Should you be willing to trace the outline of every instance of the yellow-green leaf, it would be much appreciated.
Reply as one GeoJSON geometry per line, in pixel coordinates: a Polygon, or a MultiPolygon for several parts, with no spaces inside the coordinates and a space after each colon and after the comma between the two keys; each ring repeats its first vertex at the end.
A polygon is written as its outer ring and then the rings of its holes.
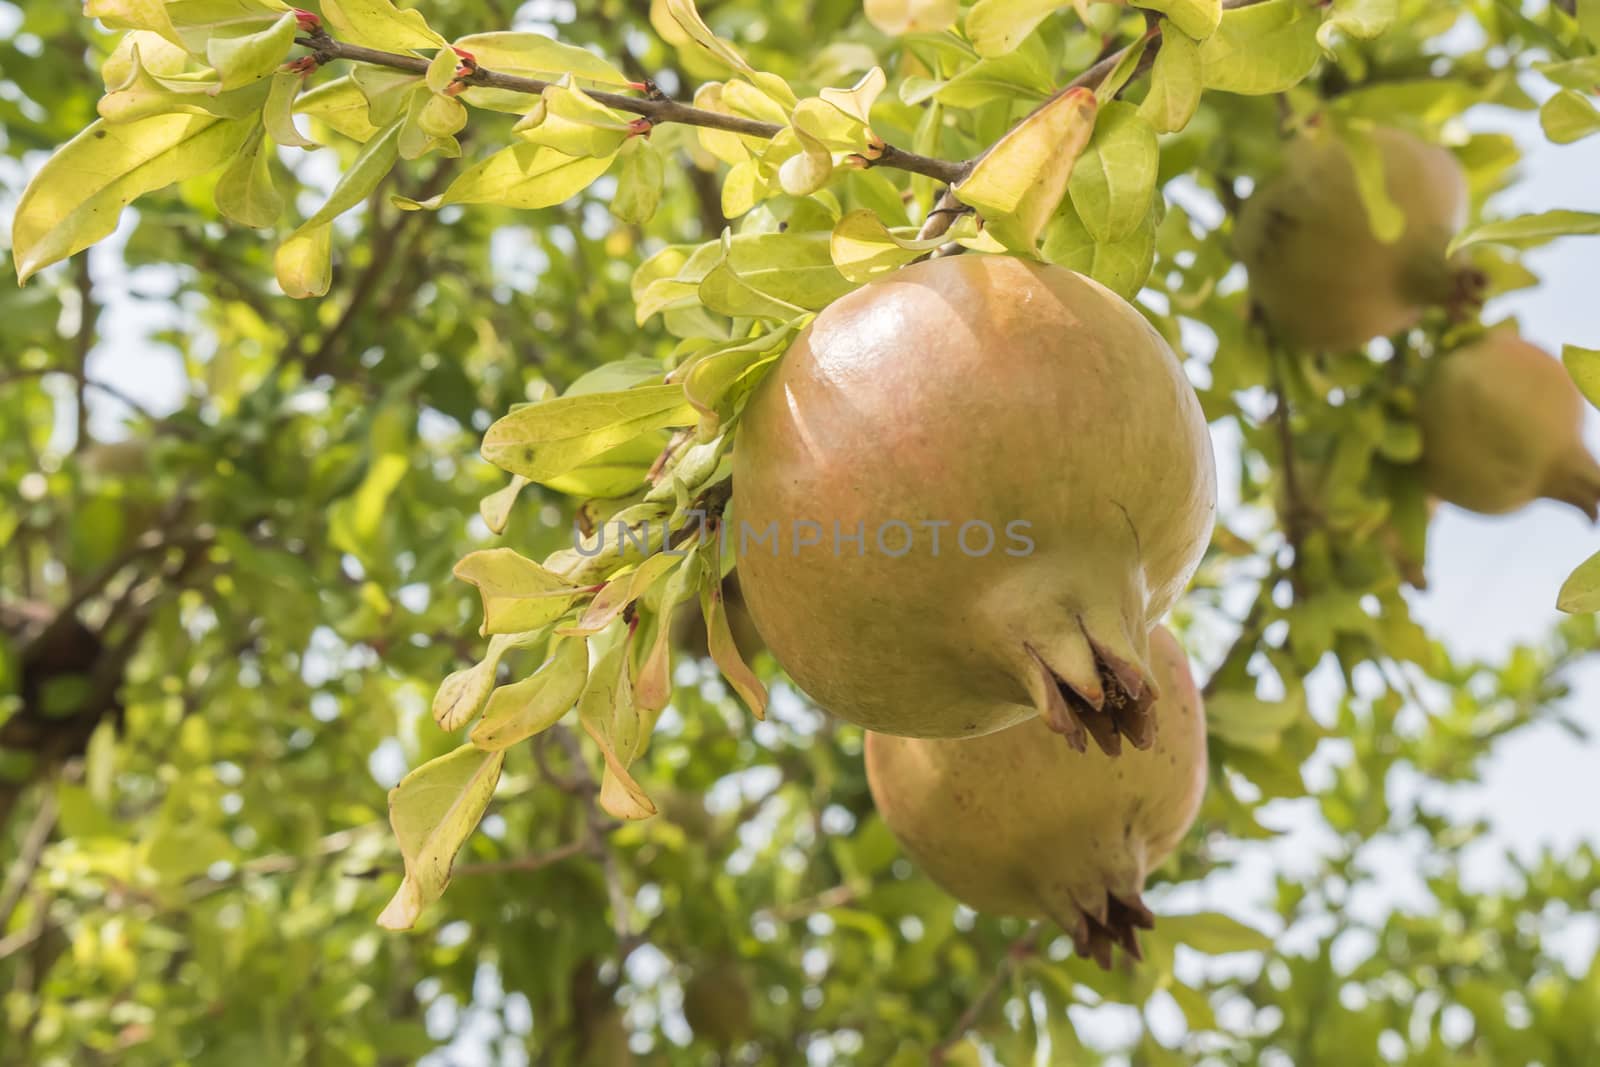
{"type": "MultiPolygon", "coordinates": [[[[370,122],[368,100],[353,78],[346,76],[319,85],[294,97],[292,103],[293,113],[306,115],[324,123],[334,131],[361,143],[369,142],[380,130],[370,122]]],[[[269,125],[269,132],[279,144],[291,145],[295,142],[284,139],[282,127],[275,125],[270,109],[264,116],[269,125]]],[[[284,77],[300,81],[299,75],[288,73],[284,77]]]]}
{"type": "Polygon", "coordinates": [[[1159,148],[1155,132],[1131,104],[1115,100],[1102,109],[1093,136],[1073,170],[1069,186],[1073,207],[1097,242],[1108,244],[1124,240],[1133,234],[1149,214],[1159,166],[1159,148]]]}
{"type": "Polygon", "coordinates": [[[1586,95],[1571,89],[1564,89],[1548,99],[1540,109],[1540,124],[1547,138],[1556,144],[1570,144],[1583,139],[1600,130],[1600,112],[1586,95]]]}
{"type": "Polygon", "coordinates": [[[1563,361],[1570,375],[1581,392],[1591,405],[1600,406],[1600,350],[1587,349],[1574,345],[1566,345],[1563,350],[1563,361]]]}
{"type": "Polygon", "coordinates": [[[429,27],[422,13],[414,9],[400,9],[388,0],[321,0],[321,12],[336,37],[350,42],[384,50],[399,51],[414,49],[448,49],[448,42],[429,27]]]}
{"type": "Polygon", "coordinates": [[[1273,946],[1273,940],[1267,935],[1221,913],[1201,913],[1184,915],[1163,915],[1160,922],[1164,936],[1200,952],[1214,955],[1245,951],[1269,951],[1273,946]]]}
{"type": "Polygon", "coordinates": [[[535,673],[519,682],[497,688],[489,698],[482,719],[471,731],[470,738],[474,745],[487,751],[502,751],[550,728],[574,707],[584,688],[588,672],[588,653],[585,639],[557,639],[553,643],[551,657],[535,673]]]}
{"type": "Polygon", "coordinates": [[[1201,41],[1211,36],[1217,29],[1223,17],[1221,0],[1141,0],[1140,6],[1164,14],[1178,29],[1191,38],[1201,41]]]}
{"type": "Polygon", "coordinates": [[[152,32],[181,47],[184,43],[173,25],[166,0],[86,0],[83,7],[85,17],[98,19],[113,29],[143,30],[152,32]]]}
{"type": "Polygon", "coordinates": [[[405,867],[403,882],[377,921],[390,930],[410,929],[425,908],[440,897],[448,884],[456,854],[487,811],[502,770],[504,753],[485,753],[469,744],[427,763],[405,776],[389,795],[390,821],[399,843],[405,867]]]}
{"type": "Polygon", "coordinates": [[[233,158],[255,124],[242,120],[222,120],[209,115],[166,114],[115,125],[98,120],[54,153],[34,177],[18,202],[12,236],[14,262],[20,283],[45,267],[97,242],[115,229],[122,208],[140,196],[186,178],[214,170],[233,158]]]}
{"type": "Polygon", "coordinates": [[[443,194],[422,202],[396,196],[394,203],[405,209],[434,209],[451,204],[466,203],[498,204],[515,208],[536,209],[562,203],[590,185],[606,171],[615,157],[574,157],[542,145],[522,143],[498,151],[462,173],[443,194]]]}
{"type": "MultiPolygon", "coordinates": [[[[297,97],[304,83],[302,76],[289,70],[273,75],[262,114],[267,136],[280,146],[310,149],[318,147],[317,143],[304,137],[294,124],[293,117],[297,97]]],[[[369,125],[363,124],[363,128],[369,132],[368,136],[376,132],[369,125]]]]}
{"type": "Polygon", "coordinates": [[[707,634],[708,650],[722,675],[757,719],[764,719],[768,692],[758,677],[746,664],[733,639],[729,625],[720,582],[720,569],[715,560],[715,541],[708,550],[712,557],[707,568],[708,578],[701,590],[700,603],[707,634]]]}
{"type": "Polygon", "coordinates": [[[257,32],[232,37],[212,36],[206,44],[206,59],[221,77],[221,88],[225,91],[248,85],[272,75],[284,61],[293,46],[297,28],[296,17],[293,12],[286,12],[268,27],[257,32]]]}
{"type": "Polygon", "coordinates": [[[280,286],[286,294],[298,298],[324,295],[331,284],[331,232],[333,220],[365,199],[390,172],[398,156],[398,138],[400,127],[397,122],[381,132],[366,144],[336,185],[327,202],[281,244],[274,257],[275,270],[280,286]]]}
{"type": "Polygon", "coordinates": [[[1481,224],[1457,235],[1450,247],[1450,253],[1469,246],[1482,243],[1505,244],[1520,247],[1538,245],[1559,237],[1572,236],[1600,235],[1600,213],[1558,209],[1550,211],[1481,224]]]}
{"type": "MultiPolygon", "coordinates": [[[[615,88],[630,85],[630,80],[610,62],[584,48],[563,43],[545,35],[526,31],[501,31],[476,34],[457,39],[456,46],[472,54],[480,65],[499,73],[553,82],[569,76],[586,83],[615,88]]],[[[528,110],[527,94],[485,87],[471,87],[462,97],[473,106],[519,114],[528,110]]]]}
{"type": "Polygon", "coordinates": [[[609,204],[612,214],[622,221],[641,225],[653,217],[661,198],[665,167],[660,154],[644,138],[635,138],[625,144],[620,156],[621,165],[618,170],[616,191],[609,204]]]}
{"type": "Polygon", "coordinates": [[[1161,47],[1157,53],[1151,72],[1148,93],[1139,106],[1139,113],[1157,133],[1177,132],[1186,126],[1199,106],[1204,86],[1199,44],[1169,24],[1163,24],[1161,47]]]}
{"type": "Polygon", "coordinates": [[[248,227],[265,228],[273,225],[283,210],[284,202],[277,190],[270,170],[271,148],[263,127],[257,126],[219,180],[215,192],[217,206],[225,216],[248,227]]]}
{"type": "Polygon", "coordinates": [[[521,633],[534,630],[560,617],[583,591],[567,580],[508,548],[500,547],[471,553],[457,563],[452,573],[477,588],[482,598],[484,618],[481,631],[484,635],[521,633]]]}
{"type": "Polygon", "coordinates": [[[1154,265],[1156,238],[1156,210],[1151,210],[1141,225],[1125,238],[1112,242],[1099,242],[1092,236],[1069,202],[1064,204],[1045,232],[1041,252],[1045,260],[1089,276],[1130,301],[1144,286],[1154,265]]]}
{"type": "Polygon", "coordinates": [[[1062,0],[978,0],[968,13],[965,24],[965,33],[980,56],[988,57],[1006,54],[1016,49],[1046,17],[1063,5],[1062,0]]]}
{"type": "Polygon", "coordinates": [[[1398,15],[1398,0],[1333,0],[1331,8],[1318,30],[1317,39],[1324,49],[1331,51],[1337,34],[1363,40],[1375,40],[1392,27],[1398,15]]]}
{"type": "Polygon", "coordinates": [[[894,37],[912,33],[938,33],[955,26],[959,13],[958,0],[865,0],[864,9],[868,21],[881,32],[894,37]]]}
{"type": "Polygon", "coordinates": [[[1570,575],[1563,585],[1558,596],[1557,608],[1564,612],[1574,614],[1589,614],[1600,610],[1600,553],[1596,553],[1582,564],[1570,575]]]}
{"type": "Polygon", "coordinates": [[[635,699],[629,669],[631,633],[618,641],[603,655],[593,669],[578,701],[579,716],[584,729],[600,748],[605,764],[598,801],[604,811],[616,818],[630,820],[644,819],[656,813],[656,808],[628,771],[628,767],[644,748],[651,722],[641,715],[635,699]]]}
{"type": "Polygon", "coordinates": [[[1098,107],[1094,94],[1086,89],[1075,89],[1058,95],[1007,133],[954,188],[959,198],[980,212],[990,233],[1011,249],[1032,254],[1038,237],[1064,197],[1076,163],[1094,133],[1098,107]]]}
{"type": "MultiPolygon", "coordinates": [[[[844,277],[853,282],[864,283],[880,275],[892,272],[948,242],[956,239],[953,226],[951,233],[934,238],[918,240],[911,229],[906,234],[896,234],[883,224],[875,212],[863,209],[848,213],[836,224],[831,234],[830,251],[833,262],[844,277]]],[[[970,228],[969,216],[964,216],[957,226],[967,223],[970,228]]]]}
{"type": "Polygon", "coordinates": [[[678,386],[657,385],[616,392],[563,397],[517,409],[491,425],[485,436],[481,451],[485,459],[506,470],[540,483],[574,469],[581,463],[642,434],[662,428],[694,425],[699,417],[678,386]]]}
{"type": "Polygon", "coordinates": [[[548,146],[566,155],[609,158],[615,155],[631,135],[630,121],[620,113],[598,103],[580,89],[567,84],[546,87],[540,98],[540,105],[513,128],[528,143],[548,146]]]}
{"type": "Polygon", "coordinates": [[[1316,35],[1320,22],[1315,12],[1297,0],[1272,0],[1225,12],[1216,31],[1200,45],[1205,87],[1239,94],[1256,95],[1284,92],[1300,83],[1315,66],[1321,54],[1316,35]]]}

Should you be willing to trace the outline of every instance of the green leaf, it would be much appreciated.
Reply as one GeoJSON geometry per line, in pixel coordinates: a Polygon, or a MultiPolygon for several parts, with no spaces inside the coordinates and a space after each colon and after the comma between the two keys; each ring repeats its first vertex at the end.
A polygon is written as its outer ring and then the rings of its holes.
{"type": "Polygon", "coordinates": [[[1274,944],[1272,938],[1226,915],[1219,913],[1200,913],[1184,915],[1163,915],[1158,922],[1164,935],[1197,951],[1214,955],[1246,951],[1270,951],[1274,944]]]}
{"type": "Polygon", "coordinates": [[[499,419],[487,430],[482,447],[483,458],[507,471],[540,482],[547,481],[612,448],[655,429],[694,425],[699,416],[676,385],[657,385],[617,392],[563,397],[520,408],[499,419]]]}
{"type": "Polygon", "coordinates": [[[1069,188],[1073,207],[1097,242],[1108,244],[1128,239],[1149,214],[1159,166],[1159,149],[1154,129],[1140,117],[1135,106],[1117,100],[1105,106],[1095,126],[1093,137],[1072,173],[1069,188]]]}
{"type": "Polygon", "coordinates": [[[668,554],[663,552],[650,557],[634,569],[612,579],[596,594],[576,623],[558,630],[561,634],[571,636],[588,636],[600,633],[610,627],[627,607],[643,596],[652,585],[671,571],[681,562],[682,554],[668,554]]]}
{"type": "Polygon", "coordinates": [[[1578,90],[1589,90],[1600,84],[1600,56],[1585,56],[1574,59],[1558,61],[1537,62],[1533,64],[1534,68],[1557,85],[1563,88],[1578,90]]]}
{"type": "Polygon", "coordinates": [[[422,202],[396,196],[392,202],[404,209],[435,209],[452,204],[495,204],[524,209],[537,209],[562,203],[589,186],[607,170],[615,157],[574,157],[545,146],[523,143],[500,150],[462,173],[442,194],[422,202]]]}
{"type": "Polygon", "coordinates": [[[115,230],[121,209],[141,195],[219,167],[233,158],[255,125],[243,120],[220,120],[212,116],[166,114],[113,125],[99,119],[54,153],[34,177],[18,201],[12,236],[14,261],[20,284],[44,267],[91,245],[115,230]]]}
{"type": "Polygon", "coordinates": [[[765,94],[770,97],[783,109],[790,109],[796,104],[796,96],[784,80],[775,75],[755,70],[738,50],[714,34],[703,20],[693,0],[664,0],[668,14],[689,39],[717,61],[743,74],[765,94]]]}
{"type": "Polygon", "coordinates": [[[1569,144],[1579,141],[1600,130],[1600,112],[1586,95],[1574,90],[1564,89],[1547,100],[1540,110],[1540,124],[1547,138],[1556,144],[1569,144]]]}
{"type": "Polygon", "coordinates": [[[1600,234],[1600,213],[1558,209],[1551,211],[1481,224],[1458,234],[1452,242],[1449,250],[1451,254],[1463,248],[1482,243],[1494,243],[1525,247],[1541,244],[1562,236],[1583,236],[1600,234]]]}
{"type": "Polygon", "coordinates": [[[1600,350],[1592,350],[1573,345],[1566,345],[1563,350],[1563,362],[1578,388],[1591,405],[1600,407],[1600,350]]]}
{"type": "Polygon", "coordinates": [[[1580,30],[1592,45],[1600,49],[1600,0],[1576,0],[1575,11],[1580,30]]]}
{"type": "Polygon", "coordinates": [[[832,260],[843,276],[852,282],[864,283],[878,276],[894,271],[955,238],[945,235],[920,241],[911,235],[916,231],[908,228],[906,234],[898,235],[885,226],[874,211],[862,209],[848,213],[835,225],[830,238],[830,252],[832,260]]]}
{"type": "Polygon", "coordinates": [[[448,49],[448,42],[429,27],[422,13],[413,9],[400,9],[388,0],[321,0],[321,13],[338,39],[382,50],[403,51],[414,49],[448,49]]]}
{"type": "Polygon", "coordinates": [[[664,176],[664,165],[660,154],[644,138],[634,138],[625,144],[620,156],[616,191],[609,204],[612,214],[622,221],[638,225],[648,222],[653,216],[661,199],[664,176]]]}
{"type": "Polygon", "coordinates": [[[218,209],[227,217],[247,227],[264,228],[272,226],[283,211],[283,199],[276,189],[270,168],[271,149],[262,126],[257,126],[219,180],[215,192],[218,209]]]}
{"type": "Polygon", "coordinates": [[[1003,136],[954,189],[959,198],[982,214],[988,232],[1008,248],[1032,254],[1039,235],[1067,192],[1069,180],[1096,127],[1097,101],[1088,89],[1076,89],[1058,95],[1003,136]]]}
{"type": "Polygon", "coordinates": [[[1600,552],[1582,563],[1567,579],[1559,592],[1557,603],[1558,610],[1573,614],[1590,614],[1600,610],[1600,552]]]}
{"type": "Polygon", "coordinates": [[[1317,32],[1317,40],[1324,50],[1331,52],[1337,35],[1341,35],[1362,40],[1375,40],[1390,29],[1398,17],[1398,0],[1333,0],[1331,10],[1325,17],[1317,32]]]}
{"type": "Polygon", "coordinates": [[[1390,194],[1381,151],[1371,134],[1372,127],[1370,123],[1341,122],[1336,125],[1336,133],[1345,147],[1354,169],[1358,194],[1363,206],[1369,226],[1380,242],[1391,244],[1400,238],[1405,229],[1405,216],[1390,194]]]}
{"type": "Polygon", "coordinates": [[[1263,700],[1251,693],[1235,690],[1226,690],[1207,698],[1206,713],[1208,733],[1238,747],[1269,754],[1277,751],[1282,733],[1307,715],[1303,697],[1274,701],[1263,700]]]}
{"type": "Polygon", "coordinates": [[[965,34],[981,57],[1005,55],[1016,49],[1046,17],[1063,5],[1061,0],[980,0],[969,10],[965,24],[965,34]]]}
{"type": "Polygon", "coordinates": [[[1158,133],[1177,132],[1185,127],[1198,109],[1204,86],[1202,62],[1198,43],[1168,24],[1163,24],[1162,45],[1156,56],[1151,72],[1148,93],[1139,106],[1139,114],[1158,133]]]}
{"type": "Polygon", "coordinates": [[[782,299],[748,280],[732,263],[732,231],[724,231],[720,256],[716,259],[697,289],[700,302],[711,311],[731,316],[765,318],[783,321],[803,314],[805,309],[782,299]]]}
{"type": "Polygon", "coordinates": [[[454,576],[476,587],[482,597],[484,617],[481,630],[484,635],[525,633],[541,627],[561,617],[583,591],[567,580],[508,548],[501,547],[471,553],[458,562],[453,571],[454,576]]]}
{"type": "Polygon", "coordinates": [[[284,61],[293,47],[297,29],[296,17],[292,11],[284,14],[268,27],[257,32],[231,37],[213,36],[206,44],[206,59],[221,77],[221,88],[226,91],[254,83],[272,75],[284,61]]]}
{"type": "Polygon", "coordinates": [[[377,921],[391,931],[411,928],[424,908],[439,898],[447,886],[456,854],[487,811],[502,770],[504,753],[485,753],[470,744],[418,767],[402,779],[389,795],[390,821],[399,843],[406,871],[401,885],[377,921]]]}
{"type": "Polygon", "coordinates": [[[796,327],[792,321],[752,339],[722,347],[698,358],[683,372],[673,371],[673,380],[683,380],[685,395],[703,415],[700,435],[703,441],[717,431],[732,405],[728,403],[728,398],[739,393],[739,388],[760,368],[781,355],[796,327]]]}
{"type": "Polygon", "coordinates": [[[588,673],[588,643],[581,639],[557,639],[553,644],[551,657],[534,674],[519,682],[497,688],[489,699],[482,718],[469,735],[473,745],[488,751],[502,751],[550,728],[573,708],[584,688],[588,673]]]}
{"type": "Polygon", "coordinates": [[[327,202],[280,245],[273,259],[279,286],[291,297],[301,298],[325,295],[331,284],[331,240],[333,219],[363,202],[389,173],[397,160],[400,125],[395,122],[366,144],[336,185],[327,202]]]}
{"type": "Polygon", "coordinates": [[[1300,83],[1314,68],[1321,54],[1316,35],[1320,23],[1316,15],[1297,0],[1273,0],[1225,12],[1216,32],[1200,46],[1205,87],[1241,94],[1258,95],[1284,92],[1300,83]]]}
{"type": "Polygon", "coordinates": [[[1223,17],[1221,0],[1141,0],[1141,7],[1163,13],[1184,34],[1197,41],[1202,41],[1210,37],[1218,28],[1223,17]]]}
{"type": "Polygon", "coordinates": [[[1114,242],[1099,242],[1090,233],[1070,203],[1065,203],[1046,231],[1041,252],[1046,260],[1088,276],[1131,301],[1147,282],[1155,260],[1157,213],[1152,209],[1140,226],[1128,237],[1114,242]]]}

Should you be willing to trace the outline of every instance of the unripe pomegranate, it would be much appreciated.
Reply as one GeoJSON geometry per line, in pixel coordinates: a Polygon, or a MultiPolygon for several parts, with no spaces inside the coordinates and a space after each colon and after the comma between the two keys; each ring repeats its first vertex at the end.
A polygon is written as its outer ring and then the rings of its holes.
{"type": "Polygon", "coordinates": [[[1099,284],[1069,270],[1008,257],[965,255],[918,263],[839,299],[818,316],[752,396],[740,423],[734,462],[733,519],[742,590],[765,644],[798,684],[833,714],[880,732],[917,737],[973,737],[1014,725],[1037,712],[1081,751],[1090,735],[1107,752],[1151,743],[1150,704],[1157,692],[1147,662],[1147,632],[1183,590],[1208,542],[1216,503],[1215,469],[1204,415],[1173,351],[1131,305],[1099,284]]]}
{"type": "Polygon", "coordinates": [[[1072,937],[1078,953],[1109,967],[1113,944],[1140,958],[1135,928],[1151,928],[1153,917],[1140,898],[1147,873],[1173,851],[1196,817],[1204,792],[1207,770],[1205,714],[1182,648],[1169,632],[1159,627],[1150,636],[1151,654],[1163,695],[1153,708],[1157,727],[1152,748],[1113,759],[1095,751],[1079,757],[1054,743],[1038,718],[974,740],[927,740],[868,733],[865,750],[868,783],[879,813],[916,866],[961,901],[980,912],[1054,920],[1072,937]]]}
{"type": "Polygon", "coordinates": [[[1399,130],[1379,127],[1371,135],[1381,159],[1387,193],[1405,219],[1400,238],[1387,244],[1375,235],[1358,189],[1355,169],[1345,145],[1328,130],[1312,130],[1296,138],[1285,150],[1282,172],[1264,181],[1240,211],[1235,237],[1236,249],[1249,274],[1252,300],[1282,340],[1298,346],[1325,349],[1347,349],[1415,326],[1428,306],[1471,303],[1482,283],[1476,273],[1453,266],[1446,256],[1448,243],[1465,222],[1469,195],[1463,170],[1451,152],[1399,130]]]}
{"type": "Polygon", "coordinates": [[[1424,486],[1445,500],[1472,511],[1493,515],[1516,510],[1541,497],[1564,501],[1594,520],[1600,510],[1600,466],[1581,441],[1586,404],[1561,363],[1508,330],[1499,330],[1458,351],[1440,356],[1420,395],[1418,413],[1425,443],[1421,469],[1424,486]]]}

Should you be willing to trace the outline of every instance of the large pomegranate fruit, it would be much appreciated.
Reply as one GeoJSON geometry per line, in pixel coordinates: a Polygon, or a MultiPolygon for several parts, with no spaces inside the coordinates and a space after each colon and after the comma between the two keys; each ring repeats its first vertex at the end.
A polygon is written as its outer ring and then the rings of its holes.
{"type": "Polygon", "coordinates": [[[1147,872],[1171,853],[1195,819],[1204,792],[1207,769],[1205,714],[1183,650],[1169,632],[1159,627],[1150,635],[1151,654],[1163,695],[1153,708],[1157,727],[1152,748],[1113,759],[1096,752],[1078,756],[1053,743],[1039,718],[972,740],[927,740],[868,733],[865,752],[868,781],[877,809],[910,858],[930,877],[963,902],[981,912],[1054,920],[1072,937],[1078,953],[1109,967],[1113,944],[1139,959],[1135,928],[1150,928],[1154,919],[1140,898],[1147,872]]]}
{"type": "Polygon", "coordinates": [[[1452,153],[1400,130],[1379,127],[1371,135],[1381,158],[1388,195],[1405,219],[1400,238],[1388,244],[1376,237],[1359,193],[1354,165],[1344,144],[1328,130],[1313,130],[1299,136],[1286,148],[1281,172],[1263,182],[1240,211],[1235,236],[1236,250],[1249,273],[1252,300],[1282,340],[1302,348],[1347,349],[1415,326],[1427,307],[1471,302],[1480,283],[1475,272],[1454,267],[1445,254],[1449,241],[1465,222],[1469,197],[1464,172],[1452,153]]]}
{"type": "Polygon", "coordinates": [[[1081,751],[1090,735],[1108,752],[1150,743],[1149,705],[1156,693],[1147,664],[1147,633],[1182,591],[1207,544],[1215,510],[1215,471],[1206,424],[1196,397],[1171,349],[1132,306],[1094,281],[1062,268],[1007,257],[966,255],[921,262],[849,294],[823,310],[752,396],[742,418],[735,450],[732,524],[743,593],[766,645],[798,684],[833,714],[880,732],[919,737],[971,737],[1002,729],[1037,713],[1081,751]]]}
{"type": "Polygon", "coordinates": [[[1425,488],[1447,501],[1477,513],[1498,514],[1516,510],[1541,497],[1563,501],[1594,520],[1600,510],[1600,466],[1584,445],[1581,432],[1587,405],[1560,362],[1508,330],[1498,330],[1459,350],[1439,357],[1420,394],[1418,412],[1424,443],[1421,472],[1425,488]]]}

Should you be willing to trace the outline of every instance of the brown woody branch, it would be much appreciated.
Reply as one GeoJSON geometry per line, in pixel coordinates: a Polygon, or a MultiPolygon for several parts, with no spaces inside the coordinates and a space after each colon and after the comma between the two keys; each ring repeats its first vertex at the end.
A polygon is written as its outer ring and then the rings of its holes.
{"type": "MultiPolygon", "coordinates": [[[[637,97],[608,91],[588,90],[586,95],[605,106],[645,118],[654,125],[678,123],[770,140],[778,135],[786,126],[698,108],[668,98],[656,96],[637,97]]],[[[359,62],[420,74],[427,72],[431,61],[421,56],[389,52],[341,42],[323,33],[297,38],[297,43],[311,49],[319,65],[338,60],[359,62]]],[[[869,165],[903,170],[954,183],[965,173],[969,164],[931,158],[887,145],[869,165]]],[[[534,95],[540,94],[554,83],[532,78],[500,73],[479,66],[458,76],[458,82],[471,87],[493,88],[534,95]]]]}

